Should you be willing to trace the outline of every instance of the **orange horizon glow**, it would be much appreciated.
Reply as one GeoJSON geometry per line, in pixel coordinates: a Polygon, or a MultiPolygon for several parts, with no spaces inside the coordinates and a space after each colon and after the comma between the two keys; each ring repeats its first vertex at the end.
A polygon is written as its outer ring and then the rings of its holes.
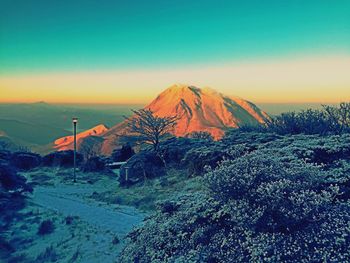
{"type": "Polygon", "coordinates": [[[43,101],[51,103],[110,104],[145,104],[149,102],[163,90],[175,83],[182,83],[199,87],[211,87],[226,95],[235,95],[256,103],[334,103],[350,100],[350,55],[325,56],[289,58],[267,61],[260,61],[208,66],[196,66],[172,69],[120,70],[73,72],[63,72],[22,75],[0,76],[0,102],[5,103],[32,102],[43,101]]]}

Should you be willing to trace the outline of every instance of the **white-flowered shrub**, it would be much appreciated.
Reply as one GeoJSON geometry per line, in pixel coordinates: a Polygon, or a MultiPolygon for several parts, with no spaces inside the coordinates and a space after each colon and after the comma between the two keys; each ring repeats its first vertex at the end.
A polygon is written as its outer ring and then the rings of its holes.
{"type": "MultiPolygon", "coordinates": [[[[260,149],[235,158],[225,160],[217,167],[209,171],[202,179],[207,188],[202,192],[184,195],[159,205],[158,211],[147,219],[144,224],[129,235],[129,241],[121,255],[120,262],[350,262],[350,205],[347,197],[344,197],[343,191],[349,184],[348,179],[339,183],[332,179],[334,170],[342,168],[323,169],[323,167],[309,162],[287,151],[286,146],[280,148],[279,154],[272,154],[274,150],[260,149]]],[[[342,159],[346,164],[348,159],[342,159]]]]}

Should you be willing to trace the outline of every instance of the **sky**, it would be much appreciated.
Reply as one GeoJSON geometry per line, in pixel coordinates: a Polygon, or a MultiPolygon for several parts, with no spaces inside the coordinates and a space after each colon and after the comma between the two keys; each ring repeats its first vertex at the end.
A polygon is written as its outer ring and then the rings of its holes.
{"type": "Polygon", "coordinates": [[[146,1],[136,0],[103,0],[0,0],[0,102],[33,102],[37,101],[79,103],[146,103],[167,87],[175,83],[187,84],[202,87],[208,86],[229,95],[235,95],[256,102],[336,102],[350,100],[350,0],[310,0],[306,1],[258,0],[237,1],[233,0],[150,0],[146,1]]]}

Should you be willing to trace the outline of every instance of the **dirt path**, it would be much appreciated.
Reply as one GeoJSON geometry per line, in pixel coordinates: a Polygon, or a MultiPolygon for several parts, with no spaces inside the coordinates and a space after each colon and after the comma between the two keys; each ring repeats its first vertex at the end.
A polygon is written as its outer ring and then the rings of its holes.
{"type": "Polygon", "coordinates": [[[29,213],[30,216],[25,217],[22,221],[14,222],[12,226],[12,231],[20,240],[29,240],[27,244],[19,246],[14,256],[18,256],[25,255],[28,260],[23,260],[23,262],[65,262],[79,262],[90,263],[101,262],[108,263],[117,262],[118,256],[125,243],[125,237],[127,233],[131,231],[134,226],[141,224],[145,214],[132,207],[109,204],[99,202],[89,198],[94,191],[104,191],[102,185],[78,184],[70,184],[58,183],[53,186],[36,186],[33,193],[29,198],[29,202],[24,212],[29,213]],[[44,236],[39,236],[36,234],[39,223],[45,219],[49,219],[53,221],[55,226],[54,232],[44,236]],[[75,219],[71,224],[67,225],[65,220],[68,215],[75,219]],[[115,241],[116,236],[118,241],[115,241]]]}
{"type": "Polygon", "coordinates": [[[140,224],[144,218],[144,214],[131,207],[123,206],[116,206],[112,207],[86,198],[93,193],[93,188],[82,188],[78,185],[60,185],[62,186],[48,187],[39,186],[35,188],[32,198],[32,202],[38,205],[54,211],[56,211],[66,216],[77,216],[82,220],[96,227],[110,231],[122,238],[135,226],[140,224]]]}

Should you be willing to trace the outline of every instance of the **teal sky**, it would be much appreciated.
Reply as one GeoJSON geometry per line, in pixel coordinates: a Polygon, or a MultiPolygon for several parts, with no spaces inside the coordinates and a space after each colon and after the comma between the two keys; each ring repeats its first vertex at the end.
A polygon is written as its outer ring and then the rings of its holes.
{"type": "Polygon", "coordinates": [[[301,56],[313,54],[350,54],[350,0],[292,0],[288,1],[278,0],[255,1],[211,0],[150,0],[146,1],[136,0],[74,0],[0,0],[0,75],[25,74],[39,72],[102,70],[115,69],[170,68],[174,66],[218,64],[235,61],[253,60],[297,55],[301,56]]]}

